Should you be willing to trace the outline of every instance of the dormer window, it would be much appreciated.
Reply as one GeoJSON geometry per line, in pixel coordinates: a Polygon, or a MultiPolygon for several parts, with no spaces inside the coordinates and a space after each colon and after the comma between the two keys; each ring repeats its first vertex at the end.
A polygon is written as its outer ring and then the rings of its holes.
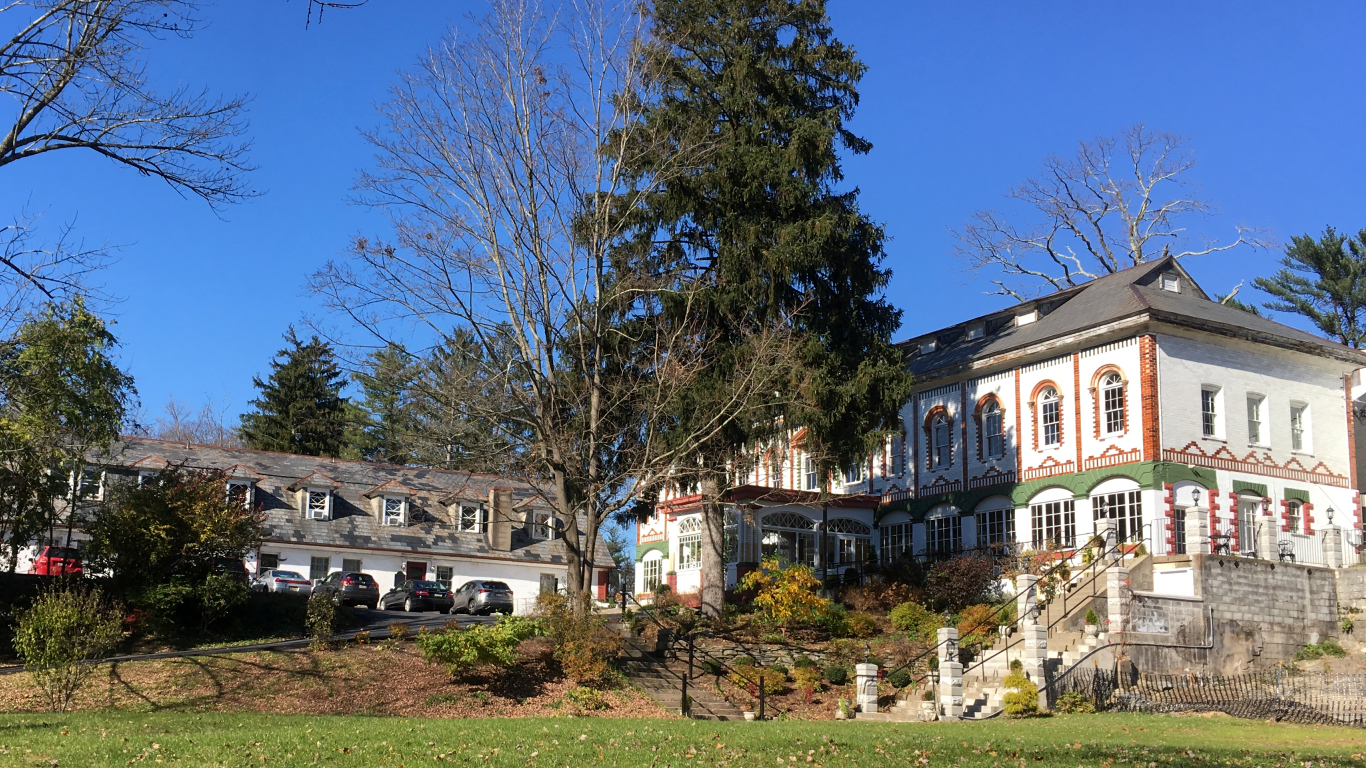
{"type": "Polygon", "coordinates": [[[328,520],[331,516],[332,504],[332,495],[329,489],[310,489],[305,490],[305,518],[310,519],[328,520]]]}
{"type": "Polygon", "coordinates": [[[461,504],[458,509],[457,520],[457,531],[462,532],[478,533],[483,532],[486,521],[486,511],[483,505],[473,504],[461,504]]]}
{"type": "Polygon", "coordinates": [[[536,540],[547,540],[553,537],[555,530],[555,518],[552,510],[534,509],[530,511],[531,537],[536,540]]]}
{"type": "Polygon", "coordinates": [[[937,340],[930,340],[921,343],[920,348],[920,354],[930,354],[937,350],[937,340]]]}
{"type": "Polygon", "coordinates": [[[1031,310],[1017,314],[1015,317],[1015,323],[1017,327],[1033,323],[1038,319],[1038,313],[1036,309],[1031,309],[1031,310]]]}
{"type": "Polygon", "coordinates": [[[228,501],[230,505],[240,509],[249,509],[253,503],[254,489],[254,485],[247,481],[228,481],[226,491],[228,501]]]}
{"type": "Polygon", "coordinates": [[[398,526],[405,525],[407,519],[408,499],[403,496],[385,496],[382,503],[381,524],[388,526],[398,526]]]}
{"type": "Polygon", "coordinates": [[[83,500],[93,500],[98,501],[103,499],[105,473],[98,467],[86,464],[78,475],[73,474],[71,484],[76,497],[83,500]]]}
{"type": "Polygon", "coordinates": [[[985,335],[985,326],[980,324],[971,326],[967,330],[967,340],[973,340],[981,338],[985,335]]]}
{"type": "Polygon", "coordinates": [[[1180,293],[1180,280],[1177,275],[1169,273],[1163,273],[1160,278],[1160,287],[1164,290],[1176,293],[1180,293]]]}
{"type": "Polygon", "coordinates": [[[138,473],[137,488],[144,489],[152,487],[155,483],[157,472],[149,471],[141,471],[138,473]]]}

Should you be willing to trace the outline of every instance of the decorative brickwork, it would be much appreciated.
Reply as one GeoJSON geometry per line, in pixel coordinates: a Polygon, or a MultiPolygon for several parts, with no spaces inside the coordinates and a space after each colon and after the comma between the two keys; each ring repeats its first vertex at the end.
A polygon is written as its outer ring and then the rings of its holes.
{"type": "Polygon", "coordinates": [[[1158,409],[1157,365],[1156,342],[1154,336],[1146,335],[1140,338],[1140,364],[1139,377],[1142,406],[1143,455],[1145,461],[1157,460],[1159,454],[1160,436],[1158,409]]]}
{"type": "MultiPolygon", "coordinates": [[[[961,444],[963,447],[962,476],[962,481],[966,487],[968,480],[969,461],[967,459],[968,433],[968,420],[966,417],[961,419],[961,444]]],[[[966,386],[960,386],[960,413],[966,414],[967,410],[967,390],[966,386]]]]}
{"type": "Polygon", "coordinates": [[[1164,483],[1163,487],[1165,494],[1164,499],[1165,505],[1164,514],[1167,533],[1166,537],[1167,551],[1172,554],[1175,549],[1175,498],[1174,485],[1171,483],[1164,483]]]}
{"type": "Polygon", "coordinates": [[[1238,492],[1234,491],[1229,493],[1231,522],[1230,527],[1231,538],[1230,539],[1230,548],[1232,552],[1236,553],[1240,552],[1239,519],[1240,513],[1239,496],[1238,492]]]}
{"type": "Polygon", "coordinates": [[[1283,499],[1280,501],[1281,509],[1281,523],[1280,530],[1283,532],[1290,532],[1289,509],[1290,499],[1283,499]]]}
{"type": "Polygon", "coordinates": [[[1314,517],[1312,513],[1314,506],[1311,502],[1304,502],[1301,507],[1302,513],[1302,518],[1303,533],[1307,535],[1313,535],[1313,529],[1314,517]]]}
{"type": "Polygon", "coordinates": [[[1341,487],[1348,487],[1350,477],[1332,472],[1322,460],[1310,468],[1305,468],[1296,456],[1278,465],[1269,452],[1253,450],[1241,458],[1232,453],[1227,446],[1222,445],[1212,453],[1207,454],[1200,443],[1193,440],[1180,449],[1170,448],[1162,450],[1162,460],[1212,468],[1341,487]]]}
{"type": "Polygon", "coordinates": [[[1031,394],[1028,406],[1031,414],[1032,424],[1032,444],[1035,451],[1040,450],[1039,433],[1042,413],[1038,405],[1038,399],[1047,389],[1051,388],[1057,398],[1059,415],[1058,422],[1058,446],[1062,445],[1065,440],[1064,420],[1062,416],[1064,404],[1064,396],[1055,383],[1050,380],[1046,380],[1037,384],[1031,394]]]}
{"type": "Polygon", "coordinates": [[[1073,353],[1074,405],[1076,456],[1076,462],[1078,467],[1083,465],[1082,433],[1083,435],[1081,416],[1080,353],[1073,353]]]}
{"type": "Polygon", "coordinates": [[[941,405],[936,405],[928,411],[924,419],[923,426],[926,437],[927,452],[925,466],[926,470],[936,470],[943,471],[952,467],[954,454],[953,425],[953,420],[945,406],[941,405]],[[934,421],[941,415],[947,420],[949,439],[949,454],[948,461],[942,466],[936,467],[934,463],[936,458],[933,430],[934,421]]]}
{"type": "Polygon", "coordinates": [[[1016,465],[1017,476],[1022,475],[1022,450],[1020,450],[1022,413],[1023,409],[1021,406],[1021,371],[1017,367],[1014,372],[1015,409],[1016,415],[1016,429],[1014,434],[1016,459],[1016,465]]]}

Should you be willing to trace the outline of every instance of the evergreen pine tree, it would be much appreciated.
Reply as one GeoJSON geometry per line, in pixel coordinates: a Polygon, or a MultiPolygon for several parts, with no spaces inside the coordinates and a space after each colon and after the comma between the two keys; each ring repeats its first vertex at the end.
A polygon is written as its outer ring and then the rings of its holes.
{"type": "Polygon", "coordinates": [[[1293,238],[1281,261],[1282,269],[1270,278],[1256,278],[1255,286],[1275,298],[1263,305],[1268,309],[1298,314],[1308,319],[1327,337],[1350,347],[1359,348],[1366,344],[1366,230],[1360,231],[1355,238],[1339,234],[1329,226],[1318,240],[1307,234],[1293,238]]]}
{"type": "Polygon", "coordinates": [[[415,464],[413,441],[417,428],[413,405],[413,387],[420,370],[402,344],[392,343],[370,354],[363,370],[352,375],[361,390],[362,398],[359,404],[363,414],[355,448],[367,460],[397,464],[415,464]]]}
{"type": "Polygon", "coordinates": [[[349,420],[348,413],[349,400],[341,395],[344,379],[336,362],[332,347],[315,336],[302,344],[291,327],[285,336],[287,344],[271,362],[272,372],[267,382],[255,376],[254,383],[261,395],[249,403],[255,410],[242,416],[241,433],[249,448],[314,456],[341,457],[345,451],[349,420]]]}
{"type": "MultiPolygon", "coordinates": [[[[705,288],[708,342],[714,353],[713,377],[696,388],[676,414],[685,434],[692,431],[690,421],[716,412],[707,401],[726,397],[731,376],[743,376],[747,365],[746,334],[752,329],[786,323],[798,342],[787,391],[771,412],[735,422],[703,459],[714,475],[773,428],[806,428],[806,445],[826,471],[866,456],[872,441],[893,425],[910,386],[900,353],[890,341],[901,314],[881,297],[890,275],[882,266],[884,231],[857,208],[857,190],[841,190],[840,150],[866,154],[872,145],[844,127],[858,101],[856,86],[866,67],[833,35],[821,0],[657,0],[649,54],[660,92],[657,100],[642,107],[652,140],[665,146],[705,146],[700,167],[664,184],[648,201],[640,234],[657,266],[705,288]]],[[[703,550],[703,610],[718,611],[721,588],[720,513],[710,504],[703,550]]]]}

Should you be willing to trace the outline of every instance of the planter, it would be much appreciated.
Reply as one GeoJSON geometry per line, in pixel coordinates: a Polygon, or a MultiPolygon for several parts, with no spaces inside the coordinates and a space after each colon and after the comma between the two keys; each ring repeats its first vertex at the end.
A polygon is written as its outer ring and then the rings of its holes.
{"type": "Polygon", "coordinates": [[[922,722],[929,722],[937,720],[938,713],[937,706],[937,702],[933,701],[922,701],[920,703],[920,718],[922,722]]]}
{"type": "Polygon", "coordinates": [[[745,721],[754,721],[756,717],[756,713],[752,711],[744,711],[743,714],[745,721]]]}
{"type": "Polygon", "coordinates": [[[837,709],[834,716],[836,720],[848,720],[848,714],[843,710],[839,710],[837,709]]]}
{"type": "Polygon", "coordinates": [[[1087,624],[1084,628],[1085,636],[1089,638],[1096,638],[1098,635],[1098,625],[1094,624],[1087,624]]]}

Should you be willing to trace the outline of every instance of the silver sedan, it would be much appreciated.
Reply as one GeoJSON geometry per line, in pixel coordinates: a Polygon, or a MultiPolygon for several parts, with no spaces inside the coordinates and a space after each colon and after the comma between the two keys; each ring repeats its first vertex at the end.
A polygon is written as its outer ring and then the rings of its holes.
{"type": "Polygon", "coordinates": [[[295,572],[283,570],[267,570],[257,576],[252,587],[258,591],[273,592],[291,592],[306,595],[311,594],[312,584],[308,579],[295,572]]]}

